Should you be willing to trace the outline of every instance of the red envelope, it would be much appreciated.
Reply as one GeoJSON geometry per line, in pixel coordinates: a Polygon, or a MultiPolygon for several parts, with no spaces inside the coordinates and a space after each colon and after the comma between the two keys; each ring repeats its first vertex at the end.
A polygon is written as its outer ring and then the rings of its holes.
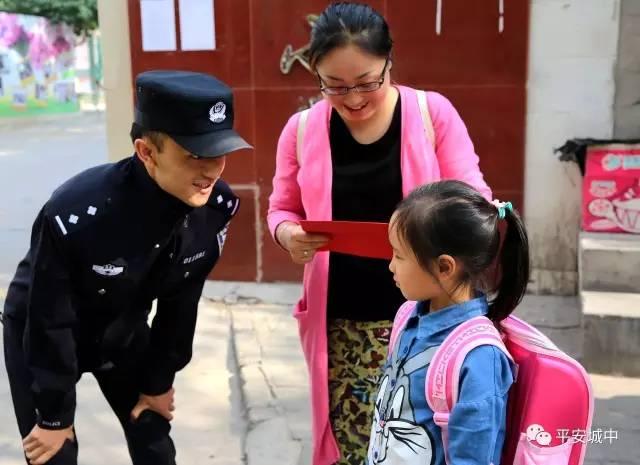
{"type": "Polygon", "coordinates": [[[330,251],[365,257],[385,259],[390,260],[392,256],[392,248],[388,239],[388,223],[340,221],[311,221],[301,220],[300,225],[306,232],[326,235],[330,237],[328,245],[318,250],[330,251]]]}

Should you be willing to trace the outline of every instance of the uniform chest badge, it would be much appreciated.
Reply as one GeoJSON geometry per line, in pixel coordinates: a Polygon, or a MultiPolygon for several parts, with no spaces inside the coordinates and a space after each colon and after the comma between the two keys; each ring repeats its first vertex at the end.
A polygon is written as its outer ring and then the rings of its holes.
{"type": "Polygon", "coordinates": [[[119,275],[124,272],[124,266],[117,266],[110,264],[105,265],[93,265],[92,270],[96,273],[103,276],[115,276],[119,275]]]}

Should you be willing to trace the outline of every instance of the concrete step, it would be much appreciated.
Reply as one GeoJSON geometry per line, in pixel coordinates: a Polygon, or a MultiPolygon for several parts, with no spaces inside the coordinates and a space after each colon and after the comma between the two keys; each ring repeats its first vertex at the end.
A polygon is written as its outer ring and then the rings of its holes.
{"type": "Polygon", "coordinates": [[[583,364],[589,372],[601,374],[640,377],[640,293],[624,293],[585,291],[578,297],[526,295],[515,314],[535,326],[545,334],[565,352],[583,364]]]}
{"type": "Polygon", "coordinates": [[[580,301],[577,296],[556,296],[527,294],[514,313],[516,315],[534,326],[553,341],[559,348],[578,361],[583,361],[583,340],[582,315],[580,301]]]}
{"type": "Polygon", "coordinates": [[[579,260],[580,291],[620,292],[625,293],[640,293],[640,235],[626,234],[612,234],[581,232],[579,240],[579,260]]]}
{"type": "Polygon", "coordinates": [[[594,373],[640,377],[640,293],[626,293],[583,291],[581,294],[584,329],[583,364],[588,371],[594,373]]]}

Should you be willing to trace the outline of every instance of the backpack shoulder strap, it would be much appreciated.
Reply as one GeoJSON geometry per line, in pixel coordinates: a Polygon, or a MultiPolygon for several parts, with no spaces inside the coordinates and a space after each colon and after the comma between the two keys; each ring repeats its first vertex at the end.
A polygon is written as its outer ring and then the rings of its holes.
{"type": "Polygon", "coordinates": [[[429,110],[427,97],[427,93],[422,90],[417,90],[417,99],[423,124],[428,140],[434,148],[434,152],[436,149],[436,137],[432,119],[429,110]]]}
{"type": "Polygon", "coordinates": [[[310,110],[309,108],[302,111],[298,121],[296,143],[296,156],[299,166],[301,166],[302,156],[302,152],[307,119],[310,110]]]}
{"type": "Polygon", "coordinates": [[[391,357],[399,336],[404,329],[411,314],[416,305],[416,301],[408,301],[401,305],[396,314],[394,320],[391,332],[388,348],[388,357],[391,357]]]}
{"type": "Polygon", "coordinates": [[[504,352],[511,361],[511,356],[507,350],[498,331],[491,320],[483,316],[479,316],[466,321],[453,330],[437,350],[427,370],[425,386],[425,394],[427,402],[434,413],[434,422],[441,428],[446,461],[449,465],[448,450],[448,424],[450,414],[458,398],[460,372],[464,361],[469,352],[482,345],[492,345],[504,352]]]}
{"type": "Polygon", "coordinates": [[[527,347],[543,348],[547,350],[560,351],[560,349],[545,335],[536,328],[525,321],[513,315],[511,315],[501,321],[501,330],[510,337],[518,339],[520,345],[527,347]]]}

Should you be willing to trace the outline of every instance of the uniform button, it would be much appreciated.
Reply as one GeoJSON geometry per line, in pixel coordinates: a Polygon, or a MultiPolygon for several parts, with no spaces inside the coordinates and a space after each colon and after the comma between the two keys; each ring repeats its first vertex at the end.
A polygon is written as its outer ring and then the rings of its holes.
{"type": "Polygon", "coordinates": [[[186,278],[191,274],[189,272],[185,272],[184,277],[186,278]]]}
{"type": "Polygon", "coordinates": [[[391,388],[394,388],[396,384],[396,380],[394,379],[392,379],[390,385],[391,383],[391,388]]]}
{"type": "Polygon", "coordinates": [[[404,347],[403,352],[404,356],[405,355],[407,354],[409,349],[407,348],[409,347],[404,347]]]}
{"type": "Polygon", "coordinates": [[[170,253],[169,256],[170,259],[172,259],[174,255],[173,253],[170,253]]]}
{"type": "Polygon", "coordinates": [[[105,289],[102,289],[98,290],[98,292],[100,295],[104,295],[106,294],[106,290],[105,289]]]}
{"type": "Polygon", "coordinates": [[[160,244],[155,244],[154,248],[158,249],[159,247],[160,249],[160,244]]]}

